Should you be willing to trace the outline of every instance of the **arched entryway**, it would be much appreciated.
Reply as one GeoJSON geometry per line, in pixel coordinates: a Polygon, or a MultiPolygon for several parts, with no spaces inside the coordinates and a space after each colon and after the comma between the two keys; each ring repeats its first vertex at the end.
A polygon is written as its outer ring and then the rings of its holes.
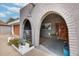
{"type": "Polygon", "coordinates": [[[68,28],[66,23],[63,17],[57,13],[55,12],[50,12],[46,15],[44,15],[44,16],[41,23],[40,32],[40,39],[39,44],[43,45],[45,47],[52,52],[58,55],[67,55],[67,57],[70,53],[69,52],[69,41],[68,32],[68,28]]]}
{"type": "Polygon", "coordinates": [[[25,19],[23,23],[24,27],[23,28],[23,37],[25,40],[29,40],[32,44],[32,32],[31,25],[29,20],[25,19]]]}

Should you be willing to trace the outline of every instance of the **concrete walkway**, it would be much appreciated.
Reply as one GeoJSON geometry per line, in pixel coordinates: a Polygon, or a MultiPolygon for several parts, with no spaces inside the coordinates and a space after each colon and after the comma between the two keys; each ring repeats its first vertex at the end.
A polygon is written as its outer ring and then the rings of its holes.
{"type": "Polygon", "coordinates": [[[28,56],[51,56],[51,55],[44,51],[37,48],[35,48],[29,52],[24,55],[28,56]]]}
{"type": "MultiPolygon", "coordinates": [[[[21,56],[13,47],[9,46],[8,47],[7,40],[7,39],[9,35],[0,35],[0,56],[21,56]]],[[[34,49],[24,55],[25,56],[50,56],[45,52],[36,48],[34,48],[34,49]]]]}

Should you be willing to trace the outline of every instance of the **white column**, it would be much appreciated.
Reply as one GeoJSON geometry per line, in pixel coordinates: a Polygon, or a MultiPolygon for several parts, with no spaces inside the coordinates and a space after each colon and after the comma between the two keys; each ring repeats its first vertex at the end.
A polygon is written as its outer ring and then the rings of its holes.
{"type": "Polygon", "coordinates": [[[14,35],[14,25],[12,25],[12,35],[14,35]]]}
{"type": "Polygon", "coordinates": [[[23,39],[23,28],[24,26],[21,20],[20,25],[20,39],[23,39]]]}

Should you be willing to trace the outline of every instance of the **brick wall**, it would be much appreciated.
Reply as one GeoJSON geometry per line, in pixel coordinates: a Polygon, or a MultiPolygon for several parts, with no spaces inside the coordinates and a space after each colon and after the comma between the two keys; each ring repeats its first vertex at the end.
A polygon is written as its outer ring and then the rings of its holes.
{"type": "Polygon", "coordinates": [[[20,25],[14,25],[14,34],[19,36],[20,34],[20,25]]]}

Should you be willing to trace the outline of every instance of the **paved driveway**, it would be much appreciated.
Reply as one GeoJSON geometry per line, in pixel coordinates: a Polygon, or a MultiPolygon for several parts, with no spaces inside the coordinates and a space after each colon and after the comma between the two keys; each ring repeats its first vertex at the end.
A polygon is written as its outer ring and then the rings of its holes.
{"type": "Polygon", "coordinates": [[[8,46],[7,41],[8,43],[7,39],[9,35],[0,35],[0,56],[19,56],[20,54],[14,50],[11,46],[8,46]]]}
{"type": "MultiPolygon", "coordinates": [[[[0,56],[21,56],[13,47],[9,46],[8,47],[7,40],[7,39],[9,35],[0,35],[0,56]]],[[[25,56],[47,56],[49,55],[45,52],[36,48],[34,48],[34,49],[24,55],[25,56]]]]}

